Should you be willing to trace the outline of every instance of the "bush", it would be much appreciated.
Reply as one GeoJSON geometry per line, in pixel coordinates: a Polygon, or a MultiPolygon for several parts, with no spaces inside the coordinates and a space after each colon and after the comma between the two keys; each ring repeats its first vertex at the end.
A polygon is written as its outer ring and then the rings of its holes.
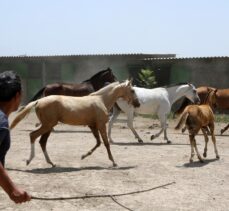
{"type": "Polygon", "coordinates": [[[147,88],[151,88],[155,87],[156,83],[157,84],[154,73],[152,70],[146,69],[142,69],[138,74],[138,78],[137,80],[140,86],[143,87],[147,88]]]}

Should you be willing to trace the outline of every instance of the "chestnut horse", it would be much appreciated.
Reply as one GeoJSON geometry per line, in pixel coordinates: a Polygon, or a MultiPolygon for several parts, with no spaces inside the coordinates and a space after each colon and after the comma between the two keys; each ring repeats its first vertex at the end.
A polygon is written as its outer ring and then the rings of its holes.
{"type": "Polygon", "coordinates": [[[107,82],[111,83],[117,81],[115,76],[113,74],[112,70],[109,68],[106,69],[99,72],[94,75],[89,79],[86,80],[81,83],[77,84],[67,83],[59,83],[49,84],[44,87],[38,91],[35,95],[29,102],[35,101],[36,100],[43,96],[54,95],[78,96],[85,96],[93,92],[98,90],[106,85],[107,82]]]}
{"type": "Polygon", "coordinates": [[[216,145],[216,141],[214,133],[214,115],[211,107],[207,104],[203,105],[190,105],[186,107],[184,111],[181,115],[181,117],[176,127],[175,128],[176,130],[180,129],[184,122],[189,132],[189,136],[191,148],[191,153],[190,162],[193,162],[194,151],[194,147],[197,154],[198,158],[200,162],[204,162],[197,148],[195,137],[201,129],[203,133],[205,138],[205,146],[203,156],[206,157],[207,155],[207,150],[208,136],[205,129],[206,127],[210,129],[210,132],[215,151],[216,157],[218,160],[219,158],[218,151],[216,145]]]}
{"type": "Polygon", "coordinates": [[[101,143],[100,136],[101,135],[109,157],[115,167],[116,164],[111,153],[106,130],[106,124],[109,118],[109,111],[113,106],[118,98],[122,98],[135,106],[140,105],[133,89],[130,80],[122,83],[114,82],[99,90],[87,96],[81,97],[76,97],[57,95],[51,95],[30,103],[26,106],[17,114],[10,127],[13,128],[30,112],[33,107],[35,107],[36,114],[42,126],[30,133],[31,151],[30,157],[27,161],[27,166],[35,156],[35,140],[41,135],[40,144],[46,160],[50,164],[54,167],[55,166],[50,159],[46,149],[47,140],[54,126],[59,122],[72,125],[88,125],[97,141],[96,145],[86,154],[82,155],[81,160],[93,153],[97,147],[99,147],[101,143]]]}
{"type": "MultiPolygon", "coordinates": [[[[221,110],[229,110],[229,89],[216,89],[213,94],[211,98],[211,102],[213,106],[214,109],[221,110]]],[[[220,131],[222,135],[229,127],[229,124],[226,126],[220,131]]]]}

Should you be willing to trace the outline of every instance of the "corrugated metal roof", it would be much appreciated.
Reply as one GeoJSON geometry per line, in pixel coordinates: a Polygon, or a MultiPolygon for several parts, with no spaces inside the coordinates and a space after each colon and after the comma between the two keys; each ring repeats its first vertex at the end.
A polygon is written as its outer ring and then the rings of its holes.
{"type": "Polygon", "coordinates": [[[0,57],[0,61],[3,62],[23,61],[35,61],[54,60],[61,60],[83,58],[103,57],[138,57],[138,59],[151,58],[160,58],[169,57],[171,58],[176,56],[176,54],[151,54],[135,53],[129,54],[98,54],[72,55],[56,55],[38,56],[29,56],[25,55],[13,56],[4,56],[0,57]]]}
{"type": "Polygon", "coordinates": [[[162,56],[162,58],[166,56],[167,57],[174,57],[177,55],[175,54],[153,54],[137,53],[126,53],[121,54],[87,54],[65,55],[50,55],[34,56],[23,55],[13,56],[0,56],[0,58],[38,58],[55,57],[83,57],[104,56],[149,56],[158,57],[162,56]]]}
{"type": "Polygon", "coordinates": [[[216,56],[212,57],[173,57],[157,58],[146,58],[142,60],[150,61],[153,60],[151,61],[156,60],[191,60],[206,59],[229,59],[229,56],[216,56]]]}

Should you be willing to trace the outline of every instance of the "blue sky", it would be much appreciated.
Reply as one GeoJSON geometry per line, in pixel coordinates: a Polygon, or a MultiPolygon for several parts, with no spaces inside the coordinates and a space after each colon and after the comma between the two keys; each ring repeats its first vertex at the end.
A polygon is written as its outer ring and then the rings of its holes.
{"type": "Polygon", "coordinates": [[[110,0],[0,0],[0,56],[37,55],[101,54],[140,53],[164,54],[169,53],[173,53],[180,57],[219,56],[229,56],[229,0],[110,0]]]}

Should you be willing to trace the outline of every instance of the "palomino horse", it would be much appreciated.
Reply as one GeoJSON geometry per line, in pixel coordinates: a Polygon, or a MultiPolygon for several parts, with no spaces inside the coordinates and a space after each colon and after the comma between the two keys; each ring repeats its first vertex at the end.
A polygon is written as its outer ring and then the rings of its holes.
{"type": "Polygon", "coordinates": [[[47,85],[38,91],[35,95],[29,102],[34,101],[41,97],[41,96],[56,95],[77,96],[84,96],[88,95],[93,92],[98,90],[103,87],[104,87],[107,82],[111,83],[116,81],[116,77],[113,74],[112,70],[108,68],[99,72],[94,75],[89,79],[86,80],[81,83],[77,84],[65,83],[56,83],[47,85]]]}
{"type": "MultiPolygon", "coordinates": [[[[166,88],[159,88],[149,89],[137,87],[133,87],[140,103],[140,108],[135,108],[131,105],[128,104],[124,101],[120,99],[117,103],[121,110],[127,114],[127,124],[135,136],[138,140],[138,142],[143,142],[142,140],[135,130],[133,126],[134,113],[141,114],[154,114],[156,113],[160,121],[161,125],[161,130],[156,134],[151,136],[151,140],[157,137],[164,131],[164,138],[168,143],[172,143],[168,139],[166,130],[167,126],[167,116],[171,109],[172,104],[179,99],[184,96],[191,100],[191,101],[196,103],[200,101],[194,85],[190,84],[184,84],[182,85],[177,85],[172,87],[166,88]]],[[[108,137],[111,144],[113,141],[111,137],[111,130],[113,123],[117,118],[120,112],[115,106],[114,109],[113,114],[109,122],[108,137]]]]}
{"type": "Polygon", "coordinates": [[[35,108],[37,117],[40,120],[41,126],[30,133],[31,149],[30,157],[27,161],[27,166],[35,156],[35,140],[41,135],[40,144],[47,162],[53,166],[55,166],[50,159],[46,149],[47,140],[54,126],[59,122],[72,125],[88,125],[97,141],[96,145],[86,154],[82,155],[82,159],[92,154],[96,148],[100,146],[101,143],[100,136],[101,135],[109,157],[115,167],[116,164],[111,153],[106,130],[106,124],[109,118],[109,111],[113,106],[117,99],[121,97],[129,103],[140,105],[132,88],[130,80],[122,83],[116,82],[112,83],[96,92],[93,93],[88,96],[80,97],[75,97],[55,95],[45,97],[30,103],[19,112],[11,124],[10,128],[14,128],[31,110],[34,106],[35,108]]]}
{"type": "Polygon", "coordinates": [[[186,107],[184,111],[181,115],[181,117],[175,129],[180,129],[184,122],[189,132],[189,136],[191,148],[191,153],[190,162],[193,162],[194,152],[194,147],[197,154],[198,158],[200,162],[204,162],[197,148],[195,137],[198,133],[201,129],[203,133],[205,138],[205,146],[203,156],[206,157],[207,155],[207,150],[208,136],[204,128],[206,128],[206,127],[210,129],[210,132],[214,146],[216,157],[218,160],[219,158],[218,151],[216,145],[216,141],[214,133],[214,115],[211,107],[207,104],[203,105],[190,105],[186,107]]]}
{"type": "MultiPolygon", "coordinates": [[[[214,109],[221,110],[229,110],[229,89],[216,89],[213,94],[211,98],[211,104],[212,104],[214,109]]],[[[220,131],[222,135],[229,127],[229,124],[226,126],[220,131]]]]}

